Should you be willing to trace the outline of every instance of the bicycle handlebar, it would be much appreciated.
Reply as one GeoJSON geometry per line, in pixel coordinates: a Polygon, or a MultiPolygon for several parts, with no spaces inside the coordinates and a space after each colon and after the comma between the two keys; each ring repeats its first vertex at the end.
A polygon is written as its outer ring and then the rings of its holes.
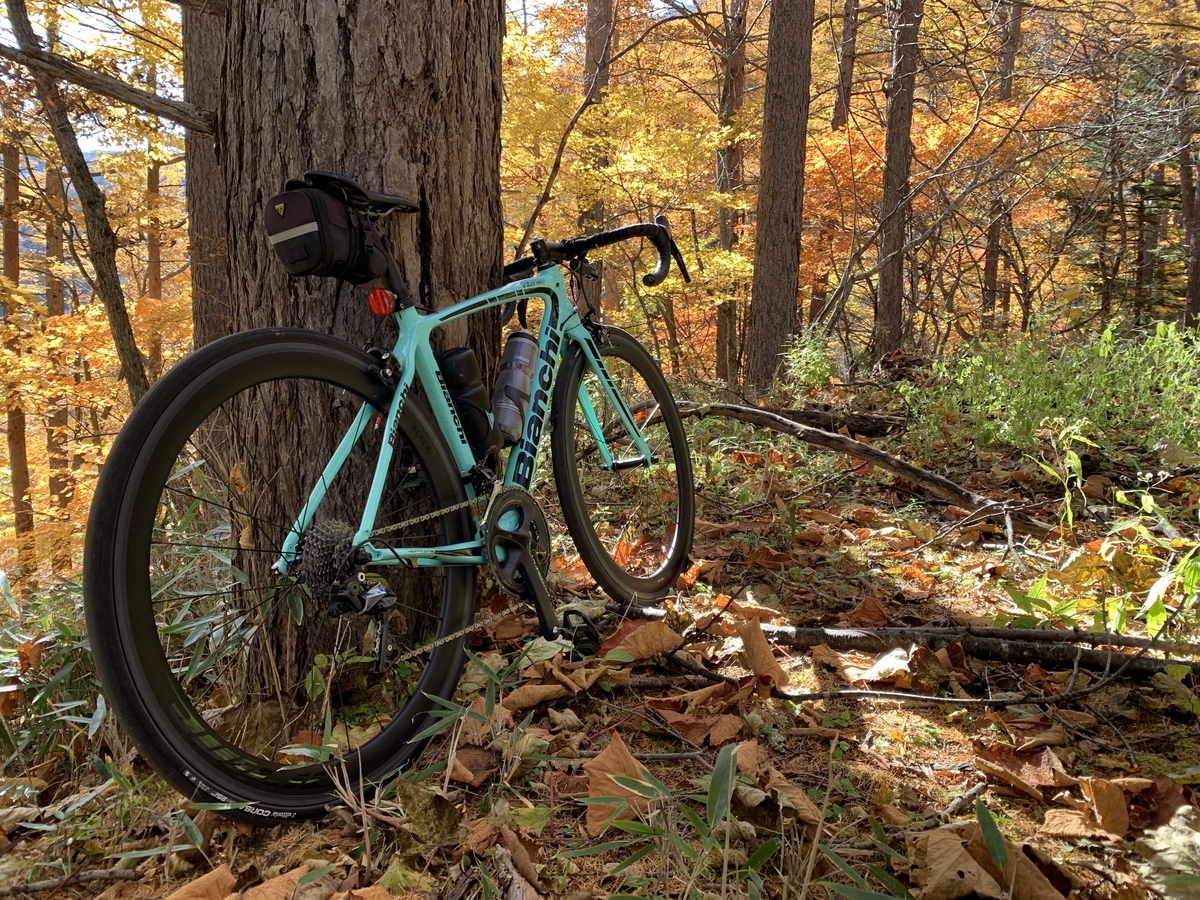
{"type": "Polygon", "coordinates": [[[657,251],[657,265],[653,271],[643,276],[643,284],[655,287],[665,279],[669,271],[671,259],[675,259],[685,283],[691,281],[679,250],[672,238],[666,217],[661,215],[652,223],[639,223],[560,242],[535,240],[532,245],[533,253],[504,265],[505,281],[517,280],[530,274],[536,269],[555,263],[578,259],[593,250],[634,238],[644,237],[649,239],[657,251]]]}

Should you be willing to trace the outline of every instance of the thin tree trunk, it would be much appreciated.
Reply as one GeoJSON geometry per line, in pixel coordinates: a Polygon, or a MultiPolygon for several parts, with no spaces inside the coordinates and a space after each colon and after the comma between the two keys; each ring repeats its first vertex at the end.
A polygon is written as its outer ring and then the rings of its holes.
{"type": "Polygon", "coordinates": [[[880,260],[874,328],[874,351],[877,359],[900,349],[903,338],[905,262],[904,249],[910,210],[909,179],[913,149],[911,139],[911,129],[917,67],[919,26],[923,11],[922,0],[890,0],[889,7],[893,33],[893,62],[888,94],[887,125],[880,219],[880,260]]]}
{"type": "MultiPolygon", "coordinates": [[[[132,401],[135,405],[148,389],[148,381],[142,356],[136,345],[126,306],[116,260],[117,240],[106,214],[105,197],[92,176],[67,113],[63,98],[53,77],[38,68],[31,71],[37,89],[37,93],[84,213],[89,258],[95,271],[96,292],[105,309],[122,373],[132,401]]],[[[22,50],[38,50],[38,40],[30,24],[24,0],[6,0],[11,27],[22,50]]]]}
{"type": "Polygon", "coordinates": [[[845,126],[848,120],[856,53],[859,4],[858,0],[844,0],[841,35],[838,50],[838,79],[830,128],[837,130],[845,126]]]}
{"type": "MultiPolygon", "coordinates": [[[[48,317],[62,316],[66,313],[64,285],[56,270],[63,263],[62,211],[66,207],[62,175],[56,162],[46,167],[46,196],[49,209],[44,223],[46,260],[45,301],[48,317]]],[[[52,397],[49,414],[46,418],[46,442],[48,469],[48,488],[50,507],[59,511],[67,509],[74,494],[66,443],[68,437],[69,415],[67,397],[52,397]]],[[[71,561],[70,539],[66,535],[55,542],[52,560],[54,571],[63,573],[69,570],[71,561]]],[[[51,363],[56,367],[62,367],[62,360],[56,357],[51,363]]]]}
{"type": "MultiPolygon", "coordinates": [[[[26,438],[26,414],[16,394],[9,398],[7,409],[7,446],[10,471],[15,534],[17,539],[19,568],[26,575],[34,566],[33,543],[34,516],[30,488],[30,475],[26,438]]],[[[0,153],[3,161],[3,212],[2,219],[3,275],[13,288],[20,286],[19,179],[18,175],[19,157],[17,146],[7,142],[0,153]]],[[[20,320],[13,303],[7,303],[5,312],[14,330],[20,328],[20,320]]],[[[19,345],[15,340],[8,345],[15,352],[20,352],[19,345]]]]}
{"type": "Polygon", "coordinates": [[[1172,49],[1175,69],[1172,85],[1176,105],[1179,137],[1178,164],[1179,169],[1181,212],[1185,233],[1187,283],[1185,291],[1184,327],[1194,327],[1200,323],[1200,198],[1192,146],[1194,123],[1190,98],[1190,81],[1187,74],[1192,62],[1188,59],[1186,46],[1179,44],[1172,49]]]}
{"type": "Polygon", "coordinates": [[[1138,262],[1134,312],[1135,324],[1142,325],[1153,306],[1156,294],[1155,285],[1158,273],[1158,257],[1157,252],[1162,233],[1161,215],[1163,186],[1165,181],[1164,168],[1161,164],[1153,167],[1149,175],[1149,181],[1153,188],[1149,195],[1139,198],[1138,209],[1139,232],[1138,249],[1138,262]]]}
{"type": "Polygon", "coordinates": [[[786,339],[792,332],[797,300],[806,143],[809,111],[814,0],[786,0],[773,5],[768,37],[768,58],[764,108],[761,171],[755,246],[755,264],[751,304],[748,317],[745,381],[750,390],[762,393],[768,389],[775,378],[786,339]]]}
{"type": "MultiPolygon", "coordinates": [[[[722,61],[722,76],[719,109],[719,124],[724,129],[731,129],[743,105],[745,93],[746,42],[746,19],[749,0],[732,0],[724,20],[718,52],[722,61]]],[[[738,383],[737,296],[733,295],[717,305],[715,376],[730,386],[738,383]]],[[[735,141],[717,150],[717,192],[729,196],[743,186],[744,151],[740,141],[735,141]]],[[[736,228],[742,221],[741,211],[723,200],[718,212],[719,246],[726,251],[732,250],[737,238],[736,228]]],[[[731,290],[739,290],[736,284],[731,290]]]]}
{"type": "MultiPolygon", "coordinates": [[[[585,33],[584,93],[593,105],[603,102],[610,77],[610,62],[615,35],[614,0],[588,0],[585,33]]],[[[598,175],[584,195],[578,222],[584,234],[593,234],[605,228],[607,214],[603,194],[599,187],[598,175]]],[[[603,146],[606,133],[601,127],[581,129],[581,136],[588,148],[592,166],[599,172],[608,167],[609,161],[603,146]]]]}

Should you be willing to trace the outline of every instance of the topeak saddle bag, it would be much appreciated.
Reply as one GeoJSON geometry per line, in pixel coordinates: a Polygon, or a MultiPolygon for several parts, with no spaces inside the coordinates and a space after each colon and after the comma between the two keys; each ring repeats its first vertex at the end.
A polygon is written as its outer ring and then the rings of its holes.
{"type": "Polygon", "coordinates": [[[269,199],[264,210],[264,218],[270,244],[292,276],[310,275],[337,278],[357,285],[384,275],[387,270],[387,260],[383,240],[365,214],[331,193],[304,182],[289,179],[288,190],[269,199]]]}

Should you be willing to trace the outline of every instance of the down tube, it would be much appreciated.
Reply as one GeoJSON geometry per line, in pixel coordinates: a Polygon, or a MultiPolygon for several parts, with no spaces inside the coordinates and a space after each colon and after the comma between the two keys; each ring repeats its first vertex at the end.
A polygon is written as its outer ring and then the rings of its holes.
{"type": "MultiPolygon", "coordinates": [[[[584,354],[587,364],[596,375],[604,393],[617,411],[623,425],[638,451],[647,463],[653,462],[653,454],[625,401],[619,389],[614,382],[590,332],[582,324],[568,329],[569,337],[579,344],[584,354]]],[[[588,423],[606,462],[611,465],[611,455],[604,437],[602,424],[597,420],[589,399],[581,392],[588,423]]]]}

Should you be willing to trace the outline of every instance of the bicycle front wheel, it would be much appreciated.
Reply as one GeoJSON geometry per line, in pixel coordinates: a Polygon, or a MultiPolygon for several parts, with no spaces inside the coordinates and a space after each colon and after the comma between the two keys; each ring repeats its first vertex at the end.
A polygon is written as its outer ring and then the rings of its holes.
{"type": "Polygon", "coordinates": [[[665,378],[649,353],[630,334],[610,326],[597,346],[603,362],[652,453],[649,463],[639,452],[579,344],[572,344],[565,353],[554,390],[552,452],[555,481],[565,521],[583,562],[601,587],[615,599],[633,603],[658,601],[669,591],[687,565],[693,537],[695,512],[692,471],[685,430],[665,378]]]}
{"type": "Polygon", "coordinates": [[[382,673],[376,671],[379,618],[333,608],[329,586],[353,571],[352,536],[361,519],[379,447],[389,440],[395,451],[376,520],[377,544],[399,547],[434,546],[470,540],[473,530],[461,479],[430,415],[410,399],[391,435],[381,426],[393,392],[374,372],[372,357],[335,338],[293,329],[264,329],[230,336],[198,350],[167,373],[137,406],[115,442],[97,485],[85,550],[85,601],[89,635],[106,696],[146,760],[174,787],[192,799],[229,804],[231,815],[259,822],[317,816],[338,802],[337,784],[357,793],[412,760],[422,747],[411,739],[428,724],[434,697],[451,697],[462,670],[464,630],[474,619],[474,567],[376,569],[369,573],[395,595],[390,631],[396,652],[382,673]],[[319,484],[324,495],[284,575],[276,565],[298,515],[319,484]],[[350,430],[360,431],[338,472],[324,472],[326,462],[350,430]]]}

